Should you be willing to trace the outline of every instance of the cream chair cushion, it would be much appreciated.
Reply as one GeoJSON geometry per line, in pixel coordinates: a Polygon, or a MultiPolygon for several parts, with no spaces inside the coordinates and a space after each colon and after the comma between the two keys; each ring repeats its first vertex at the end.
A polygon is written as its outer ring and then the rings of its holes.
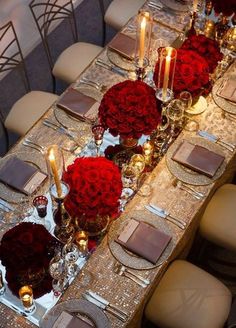
{"type": "Polygon", "coordinates": [[[211,275],[201,269],[190,263],[182,260],[176,260],[169,267],[153,294],[146,307],[145,312],[146,317],[160,328],[222,328],[228,316],[230,309],[232,297],[230,291],[221,282],[211,275]]]}
{"type": "Polygon", "coordinates": [[[57,100],[58,96],[54,94],[40,91],[31,91],[18,100],[13,106],[10,111],[5,121],[6,128],[21,135],[21,136],[25,134],[50,107],[53,103],[57,100]]]}
{"type": "Polygon", "coordinates": [[[69,84],[75,81],[76,79],[84,70],[97,55],[101,52],[103,48],[99,46],[87,43],[81,42],[77,42],[66,49],[61,53],[56,62],[52,71],[54,76],[68,83],[69,84]]]}
{"type": "Polygon", "coordinates": [[[218,245],[231,250],[236,251],[236,185],[230,184],[225,184],[218,189],[213,196],[208,205],[204,213],[200,223],[200,234],[206,239],[218,245]]]}
{"type": "Polygon", "coordinates": [[[137,13],[140,8],[145,2],[145,0],[113,0],[107,9],[105,15],[104,19],[106,23],[107,24],[113,27],[114,29],[119,30],[127,23],[130,18],[137,14],[137,13]]]}

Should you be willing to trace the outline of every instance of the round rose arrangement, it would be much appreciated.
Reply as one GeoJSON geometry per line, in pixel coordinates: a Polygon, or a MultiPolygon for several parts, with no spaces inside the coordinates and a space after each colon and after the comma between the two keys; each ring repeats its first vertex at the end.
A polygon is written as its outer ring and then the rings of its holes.
{"type": "MultiPolygon", "coordinates": [[[[209,77],[209,67],[205,59],[196,52],[192,50],[177,49],[177,56],[175,70],[173,86],[173,90],[176,96],[183,91],[188,91],[192,94],[193,98],[201,95],[205,90],[209,91],[209,84],[210,86],[209,77]]],[[[157,86],[158,84],[159,61],[156,64],[154,75],[154,81],[157,86]]],[[[161,74],[164,75],[164,66],[161,74]]]]}
{"type": "Polygon", "coordinates": [[[154,89],[149,86],[145,83],[141,81],[131,81],[127,80],[117,84],[110,88],[103,97],[99,109],[99,117],[103,125],[108,128],[110,133],[114,136],[120,135],[124,139],[133,138],[137,139],[141,137],[142,134],[149,135],[157,126],[160,121],[160,110],[158,107],[154,89]]]}
{"type": "Polygon", "coordinates": [[[194,50],[206,60],[209,66],[209,72],[212,73],[216,67],[219,61],[221,61],[223,57],[223,55],[220,51],[219,45],[218,45],[217,41],[210,39],[203,35],[192,35],[187,38],[184,42],[181,48],[181,49],[194,50]]]}
{"type": "Polygon", "coordinates": [[[236,12],[236,0],[229,0],[225,1],[221,0],[213,0],[213,7],[216,13],[221,13],[226,16],[230,16],[234,13],[236,12]]]}
{"type": "Polygon", "coordinates": [[[82,218],[87,221],[96,222],[96,218],[108,216],[112,217],[118,214],[119,203],[119,199],[121,195],[122,188],[121,175],[118,167],[111,161],[103,157],[88,157],[84,158],[77,158],[74,163],[68,166],[63,178],[65,182],[69,185],[70,189],[69,193],[65,201],[65,206],[69,214],[74,218],[82,218]]]}
{"type": "Polygon", "coordinates": [[[43,225],[31,223],[32,222],[23,222],[6,232],[1,240],[0,249],[0,258],[3,264],[6,268],[6,278],[9,287],[14,294],[18,296],[19,288],[25,285],[32,285],[35,299],[49,292],[52,288],[52,279],[48,271],[49,263],[53,255],[53,247],[57,240],[47,231],[43,225]]]}

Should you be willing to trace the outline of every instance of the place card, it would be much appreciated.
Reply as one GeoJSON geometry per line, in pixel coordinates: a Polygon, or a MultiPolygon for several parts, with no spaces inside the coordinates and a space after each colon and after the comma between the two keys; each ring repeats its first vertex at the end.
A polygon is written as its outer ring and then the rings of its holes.
{"type": "Polygon", "coordinates": [[[41,171],[37,168],[21,160],[15,156],[10,157],[4,164],[0,170],[0,181],[17,190],[27,195],[32,194],[43,181],[47,178],[47,174],[41,171]]]}
{"type": "Polygon", "coordinates": [[[199,145],[195,145],[185,140],[183,140],[178,147],[172,157],[173,160],[195,171],[203,174],[211,178],[213,177],[223,162],[225,157],[199,145]]]}
{"type": "Polygon", "coordinates": [[[95,121],[98,113],[98,109],[100,104],[94,99],[93,98],[86,95],[73,88],[68,88],[66,92],[64,94],[60,99],[57,104],[58,107],[61,108],[66,111],[69,115],[74,116],[74,117],[84,121],[88,121],[92,123],[95,121]]]}
{"type": "Polygon", "coordinates": [[[87,322],[83,320],[78,317],[76,317],[65,311],[63,311],[59,316],[52,327],[53,328],[89,328],[94,327],[91,325],[87,322]]]}
{"type": "Polygon", "coordinates": [[[236,92],[235,79],[229,79],[231,78],[224,80],[222,84],[219,88],[217,92],[217,95],[230,101],[236,103],[236,92]]]}
{"type": "Polygon", "coordinates": [[[119,235],[115,241],[130,251],[137,255],[138,255],[154,264],[156,264],[159,258],[167,246],[171,239],[171,237],[165,233],[157,229],[151,225],[142,221],[138,221],[132,217],[128,222],[128,223],[124,228],[120,235],[119,235]]]}
{"type": "Polygon", "coordinates": [[[127,35],[122,33],[118,33],[111,41],[108,45],[109,48],[114,51],[118,53],[122,56],[125,57],[130,60],[134,59],[135,53],[135,39],[127,35]]]}

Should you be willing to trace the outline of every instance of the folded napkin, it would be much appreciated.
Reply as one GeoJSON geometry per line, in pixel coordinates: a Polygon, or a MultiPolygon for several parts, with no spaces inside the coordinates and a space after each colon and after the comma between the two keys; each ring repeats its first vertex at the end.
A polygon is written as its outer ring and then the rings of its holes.
{"type": "Polygon", "coordinates": [[[7,160],[0,170],[0,181],[21,192],[28,195],[34,192],[39,185],[46,179],[47,175],[35,167],[21,160],[15,156],[13,156],[7,160]]]}
{"type": "Polygon", "coordinates": [[[109,48],[127,58],[131,60],[134,58],[135,54],[135,39],[134,39],[131,37],[122,33],[118,33],[111,41],[108,45],[109,48]]]}
{"type": "Polygon", "coordinates": [[[52,327],[53,328],[89,328],[93,327],[88,323],[78,317],[76,317],[65,311],[63,311],[59,316],[52,327]]]}
{"type": "Polygon", "coordinates": [[[100,104],[94,99],[88,96],[83,94],[77,90],[76,90],[72,88],[68,88],[68,89],[65,93],[60,99],[57,104],[58,107],[61,108],[67,112],[68,114],[84,121],[94,122],[97,116],[98,110],[100,104]]]}
{"type": "Polygon", "coordinates": [[[195,171],[203,174],[209,177],[213,177],[218,169],[224,161],[225,157],[212,151],[208,150],[208,149],[198,145],[195,145],[185,140],[184,139],[175,152],[172,157],[173,160],[195,171]]]}
{"type": "Polygon", "coordinates": [[[230,78],[225,80],[224,81],[217,91],[217,95],[230,101],[236,103],[236,86],[235,79],[230,78]]]}
{"type": "Polygon", "coordinates": [[[132,218],[124,228],[124,229],[115,241],[127,249],[136,254],[140,256],[154,264],[156,263],[163,252],[167,246],[172,237],[160,231],[154,227],[142,221],[138,221],[132,218]]]}

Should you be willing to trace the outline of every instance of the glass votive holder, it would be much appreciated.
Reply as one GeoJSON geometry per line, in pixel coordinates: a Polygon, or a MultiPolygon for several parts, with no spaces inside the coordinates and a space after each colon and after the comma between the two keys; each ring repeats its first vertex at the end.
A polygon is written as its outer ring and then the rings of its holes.
{"type": "Polygon", "coordinates": [[[86,231],[80,230],[82,231],[77,231],[75,234],[75,242],[79,250],[79,257],[87,257],[88,253],[88,233],[86,231]]]}
{"type": "Polygon", "coordinates": [[[143,145],[143,153],[146,165],[150,165],[151,164],[154,151],[154,146],[152,142],[150,141],[146,141],[143,145]]]}
{"type": "Polygon", "coordinates": [[[5,286],[3,280],[2,272],[0,269],[0,296],[4,294],[5,292],[5,286]]]}
{"type": "Polygon", "coordinates": [[[140,173],[144,170],[145,166],[145,159],[143,155],[139,154],[135,154],[131,157],[130,161],[130,165],[135,167],[140,173]]]}
{"type": "Polygon", "coordinates": [[[36,308],[33,297],[33,291],[31,287],[27,285],[23,286],[19,289],[19,296],[23,306],[24,310],[25,313],[29,315],[30,315],[34,312],[36,308]]]}
{"type": "Polygon", "coordinates": [[[36,197],[33,200],[33,204],[37,211],[38,215],[40,218],[44,218],[47,214],[47,208],[48,200],[46,196],[41,195],[36,197]]]}

